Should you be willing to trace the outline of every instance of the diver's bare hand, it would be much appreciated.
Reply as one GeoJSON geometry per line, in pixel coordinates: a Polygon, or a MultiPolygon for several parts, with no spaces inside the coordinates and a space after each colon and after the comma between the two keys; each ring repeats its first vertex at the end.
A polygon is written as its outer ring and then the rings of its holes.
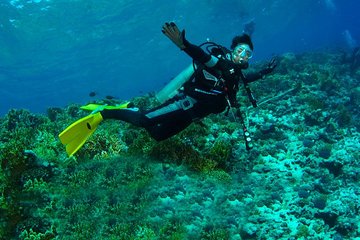
{"type": "Polygon", "coordinates": [[[169,22],[171,23],[166,22],[163,26],[162,28],[162,32],[177,46],[182,50],[186,48],[185,44],[184,46],[185,36],[185,30],[180,31],[174,22],[169,22]]]}

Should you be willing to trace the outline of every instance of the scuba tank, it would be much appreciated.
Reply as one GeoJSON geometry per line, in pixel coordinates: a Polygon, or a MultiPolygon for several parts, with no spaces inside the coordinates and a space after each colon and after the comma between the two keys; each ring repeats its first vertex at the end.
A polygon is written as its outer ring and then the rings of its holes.
{"type": "Polygon", "coordinates": [[[163,103],[177,94],[179,90],[191,77],[194,73],[195,71],[194,66],[195,65],[191,64],[181,72],[171,81],[161,90],[155,95],[157,99],[160,103],[163,103]]]}

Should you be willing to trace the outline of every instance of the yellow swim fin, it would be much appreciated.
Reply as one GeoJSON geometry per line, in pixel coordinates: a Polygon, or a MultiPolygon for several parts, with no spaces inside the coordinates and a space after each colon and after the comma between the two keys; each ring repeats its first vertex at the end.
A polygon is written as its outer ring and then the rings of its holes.
{"type": "Polygon", "coordinates": [[[66,151],[69,156],[71,156],[77,152],[83,145],[86,141],[93,133],[96,129],[99,124],[103,119],[103,118],[99,112],[98,113],[92,114],[78,120],[72,124],[59,134],[59,137],[62,143],[62,144],[66,146],[66,151]]]}
{"type": "Polygon", "coordinates": [[[80,107],[80,109],[90,111],[100,110],[100,111],[104,109],[108,109],[112,110],[115,109],[119,109],[128,108],[130,103],[132,102],[125,102],[127,103],[120,104],[113,106],[114,105],[110,105],[102,104],[104,105],[91,103],[80,107]]]}

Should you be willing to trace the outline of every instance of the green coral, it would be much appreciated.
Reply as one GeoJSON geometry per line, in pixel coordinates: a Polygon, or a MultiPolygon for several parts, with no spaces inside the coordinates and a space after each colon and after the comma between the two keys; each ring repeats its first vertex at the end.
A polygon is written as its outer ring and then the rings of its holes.
{"type": "Polygon", "coordinates": [[[306,225],[301,224],[301,225],[298,226],[296,236],[297,239],[305,238],[305,239],[310,235],[309,231],[309,227],[306,225]]]}
{"type": "Polygon", "coordinates": [[[214,170],[219,169],[226,169],[226,162],[230,159],[232,152],[232,147],[230,143],[223,141],[219,141],[214,144],[209,150],[207,154],[203,154],[194,148],[193,145],[185,143],[177,138],[172,138],[165,141],[160,142],[153,146],[149,154],[150,157],[161,160],[163,162],[168,163],[185,164],[190,168],[202,172],[207,173],[214,170]]]}
{"type": "Polygon", "coordinates": [[[154,231],[150,228],[146,226],[142,227],[143,226],[139,226],[135,233],[136,236],[135,236],[134,240],[149,240],[156,239],[156,235],[154,231]]]}
{"type": "Polygon", "coordinates": [[[37,131],[37,132],[34,137],[35,137],[35,142],[31,145],[33,145],[32,150],[36,155],[38,158],[57,161],[58,156],[59,156],[62,149],[62,146],[60,142],[55,135],[49,132],[45,131],[37,131]]]}
{"type": "Polygon", "coordinates": [[[47,226],[46,220],[42,221],[37,217],[37,210],[32,209],[31,204],[35,204],[39,210],[47,203],[47,185],[42,177],[46,176],[50,178],[49,174],[51,174],[45,167],[41,165],[41,162],[33,151],[27,149],[32,149],[37,143],[37,133],[43,129],[48,129],[49,120],[42,116],[34,115],[24,110],[10,110],[2,122],[2,128],[8,130],[2,132],[0,137],[2,142],[0,146],[0,156],[1,170],[3,174],[1,181],[1,192],[2,200],[1,207],[6,223],[2,231],[4,236],[11,236],[12,232],[17,228],[21,228],[29,230],[36,226],[43,225],[41,231],[45,232],[44,228],[47,226]]]}
{"type": "Polygon", "coordinates": [[[212,240],[225,240],[230,239],[230,235],[231,236],[228,230],[219,228],[221,229],[215,229],[207,233],[203,233],[201,239],[212,240]]]}
{"type": "Polygon", "coordinates": [[[232,145],[229,143],[231,142],[223,141],[217,141],[210,150],[209,153],[208,158],[209,158],[216,162],[218,167],[224,169],[226,169],[226,164],[229,160],[231,156],[232,152],[232,145]]]}
{"type": "Polygon", "coordinates": [[[325,105],[324,99],[318,96],[310,94],[306,95],[303,95],[303,101],[308,104],[308,107],[310,111],[314,111],[320,109],[324,109],[325,105]]]}
{"type": "Polygon", "coordinates": [[[164,226],[162,226],[159,232],[160,239],[175,240],[180,240],[185,239],[185,234],[186,232],[181,220],[176,218],[171,218],[170,220],[166,222],[164,226]]]}
{"type": "Polygon", "coordinates": [[[152,148],[157,145],[156,143],[146,131],[142,129],[135,129],[131,127],[123,134],[122,139],[127,145],[128,147],[127,153],[130,155],[146,155],[150,154],[152,148]]]}
{"type": "Polygon", "coordinates": [[[186,144],[176,138],[172,138],[158,143],[152,147],[149,153],[150,157],[158,159],[164,162],[167,162],[179,164],[188,164],[193,167],[195,163],[201,161],[201,157],[199,153],[194,149],[193,149],[191,145],[186,144]]]}
{"type": "Polygon", "coordinates": [[[230,182],[231,182],[232,178],[231,175],[223,170],[217,170],[211,169],[211,171],[209,171],[208,170],[207,175],[215,179],[216,181],[225,183],[230,182]]]}
{"type": "Polygon", "coordinates": [[[53,239],[55,238],[55,234],[52,230],[47,231],[44,233],[39,233],[30,228],[29,230],[25,230],[21,232],[19,238],[22,240],[46,240],[53,239]]]}

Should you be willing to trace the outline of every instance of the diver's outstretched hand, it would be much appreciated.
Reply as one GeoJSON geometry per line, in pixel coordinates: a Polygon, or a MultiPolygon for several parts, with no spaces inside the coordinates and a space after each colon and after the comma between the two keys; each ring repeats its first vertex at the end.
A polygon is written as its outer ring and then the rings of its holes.
{"type": "Polygon", "coordinates": [[[169,22],[171,23],[166,22],[163,26],[162,28],[162,32],[177,46],[182,50],[186,48],[185,44],[184,46],[185,36],[185,30],[180,31],[174,22],[169,22]]]}
{"type": "Polygon", "coordinates": [[[260,73],[262,75],[266,75],[271,73],[275,68],[277,66],[277,62],[275,58],[272,58],[268,63],[265,69],[261,70],[260,73]]]}

